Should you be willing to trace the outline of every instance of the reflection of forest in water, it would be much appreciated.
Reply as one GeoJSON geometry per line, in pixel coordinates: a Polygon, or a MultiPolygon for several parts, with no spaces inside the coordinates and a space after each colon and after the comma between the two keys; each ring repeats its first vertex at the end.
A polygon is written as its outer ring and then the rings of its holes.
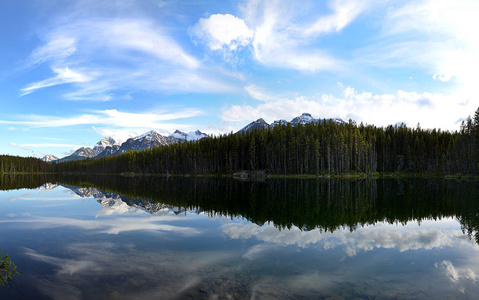
{"type": "Polygon", "coordinates": [[[270,221],[280,228],[288,228],[296,226],[304,230],[311,230],[317,228],[324,231],[333,231],[345,227],[353,231],[359,226],[385,221],[389,223],[399,223],[404,224],[409,221],[418,221],[455,217],[459,220],[464,231],[479,244],[479,219],[478,184],[474,182],[432,179],[336,180],[292,179],[270,179],[263,181],[242,181],[220,178],[162,177],[125,177],[95,176],[91,177],[71,176],[48,177],[38,176],[0,176],[0,189],[36,188],[50,182],[74,186],[96,188],[106,193],[120,193],[127,203],[145,206],[164,205],[202,211],[212,215],[219,215],[231,217],[241,217],[260,225],[270,221]]]}

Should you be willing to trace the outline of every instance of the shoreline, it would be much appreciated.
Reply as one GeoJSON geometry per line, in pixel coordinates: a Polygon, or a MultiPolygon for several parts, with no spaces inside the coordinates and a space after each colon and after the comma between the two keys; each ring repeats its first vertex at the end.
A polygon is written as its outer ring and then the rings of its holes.
{"type": "Polygon", "coordinates": [[[60,175],[67,176],[111,176],[134,177],[178,177],[219,178],[231,178],[240,180],[255,179],[376,179],[395,178],[399,179],[410,178],[428,178],[452,180],[472,180],[479,181],[479,176],[466,175],[460,174],[450,175],[446,174],[428,173],[393,172],[376,172],[371,174],[361,173],[327,174],[271,174],[264,171],[246,171],[245,170],[229,174],[178,174],[138,173],[132,172],[110,173],[87,173],[75,171],[76,172],[49,173],[51,172],[16,172],[0,173],[1,176],[10,176],[25,175],[38,176],[42,175],[49,176],[56,176],[60,175]]]}

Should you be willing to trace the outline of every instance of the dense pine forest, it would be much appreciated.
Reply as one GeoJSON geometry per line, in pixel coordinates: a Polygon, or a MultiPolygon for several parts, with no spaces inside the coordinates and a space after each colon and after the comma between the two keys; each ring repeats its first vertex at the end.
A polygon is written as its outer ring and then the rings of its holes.
{"type": "Polygon", "coordinates": [[[240,134],[231,134],[207,138],[197,141],[162,146],[149,150],[128,152],[99,159],[47,164],[33,158],[1,157],[0,172],[75,172],[103,174],[130,172],[143,174],[231,174],[243,170],[253,172],[261,171],[268,174],[309,175],[372,174],[378,172],[397,172],[477,175],[479,159],[479,107],[473,116],[462,123],[459,131],[452,132],[433,129],[409,128],[404,125],[378,127],[371,125],[357,124],[353,121],[343,124],[330,121],[295,126],[287,125],[240,134]]]}
{"type": "Polygon", "coordinates": [[[11,174],[30,173],[28,174],[37,173],[42,173],[51,172],[51,166],[45,162],[40,159],[31,157],[25,158],[16,156],[0,155],[0,174],[11,174]]]}

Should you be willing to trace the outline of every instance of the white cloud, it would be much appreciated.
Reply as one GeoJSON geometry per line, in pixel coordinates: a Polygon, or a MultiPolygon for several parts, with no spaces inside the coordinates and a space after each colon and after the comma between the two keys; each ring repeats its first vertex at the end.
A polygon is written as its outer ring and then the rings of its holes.
{"type": "Polygon", "coordinates": [[[395,4],[390,7],[382,25],[382,33],[375,43],[369,45],[358,52],[360,63],[370,63],[382,67],[396,67],[419,68],[429,74],[436,80],[443,82],[453,81],[458,84],[457,93],[461,96],[471,96],[476,94],[476,74],[479,67],[479,38],[475,29],[479,27],[479,2],[472,0],[445,1],[441,0],[424,0],[422,1],[409,1],[401,5],[395,4]]]}
{"type": "Polygon", "coordinates": [[[332,14],[326,16],[322,16],[318,18],[315,22],[304,31],[304,36],[318,35],[325,34],[333,32],[338,32],[342,30],[361,14],[364,10],[368,8],[372,1],[356,0],[336,0],[334,1],[330,1],[328,5],[332,11],[332,14]]]}
{"type": "Polygon", "coordinates": [[[250,122],[255,119],[263,118],[268,122],[281,119],[289,120],[305,112],[310,112],[315,118],[332,118],[339,117],[346,121],[351,118],[355,121],[380,126],[385,126],[402,122],[411,127],[415,127],[419,122],[423,128],[440,128],[444,130],[459,130],[458,120],[462,119],[476,109],[471,101],[458,106],[457,95],[447,95],[428,93],[407,92],[399,90],[394,94],[374,94],[370,92],[357,92],[353,87],[345,87],[340,98],[326,94],[310,98],[300,96],[293,99],[275,99],[263,89],[254,86],[247,89],[252,97],[268,101],[264,103],[260,103],[255,106],[247,105],[233,105],[224,109],[222,117],[223,121],[236,123],[238,129],[244,126],[246,122],[250,122]]]}
{"type": "Polygon", "coordinates": [[[13,146],[16,147],[33,147],[52,148],[60,148],[64,147],[69,148],[73,148],[77,149],[83,146],[80,145],[70,144],[55,144],[51,143],[33,144],[22,144],[18,145],[13,143],[9,143],[13,146]]]}
{"type": "Polygon", "coordinates": [[[224,46],[229,50],[237,50],[238,47],[243,47],[249,44],[253,36],[253,31],[248,28],[243,20],[230,14],[214,14],[207,18],[201,18],[191,29],[191,34],[198,38],[202,41],[206,43],[211,50],[221,50],[224,46]]]}
{"type": "Polygon", "coordinates": [[[300,6],[295,5],[288,1],[249,1],[243,7],[242,12],[247,25],[255,31],[253,43],[254,57],[261,64],[278,68],[293,69],[312,72],[328,70],[328,71],[341,72],[346,68],[345,62],[331,54],[318,42],[318,37],[327,34],[336,33],[342,30],[367,9],[371,5],[371,1],[341,0],[327,2],[332,12],[328,14],[317,8],[318,3],[307,1],[300,6]]]}
{"type": "Polygon", "coordinates": [[[0,124],[14,124],[35,127],[59,127],[83,125],[107,125],[113,128],[159,128],[175,126],[180,124],[165,123],[163,122],[179,119],[188,118],[199,115],[202,111],[195,109],[183,109],[175,111],[174,113],[162,111],[141,113],[132,113],[119,111],[115,109],[110,109],[106,110],[100,110],[92,111],[92,113],[79,115],[68,117],[62,117],[39,115],[16,116],[18,120],[0,120],[0,124]]]}
{"type": "Polygon", "coordinates": [[[66,36],[61,36],[61,34],[52,34],[48,39],[45,45],[41,46],[34,50],[32,54],[30,59],[32,64],[36,64],[43,63],[49,61],[55,61],[62,60],[70,56],[75,53],[76,49],[76,42],[75,38],[70,37],[66,36]]]}
{"type": "MultiPolygon", "coordinates": [[[[99,22],[92,26],[91,30],[99,30],[96,34],[102,36],[105,47],[110,48],[114,51],[127,50],[139,51],[150,55],[164,61],[190,69],[198,68],[200,64],[198,60],[187,53],[170,37],[163,32],[162,28],[148,22],[137,20],[110,20],[103,22],[99,22]]],[[[93,38],[88,42],[92,43],[99,40],[93,38]]]]}
{"type": "Polygon", "coordinates": [[[434,80],[440,80],[442,82],[446,82],[451,80],[451,75],[445,74],[434,74],[433,77],[434,80]]]}
{"type": "Polygon", "coordinates": [[[31,84],[25,88],[21,89],[22,93],[21,96],[29,94],[39,89],[52,86],[69,83],[82,83],[87,82],[93,80],[94,76],[83,74],[79,72],[81,71],[76,70],[74,71],[67,67],[63,68],[57,68],[55,67],[51,69],[58,75],[54,77],[37,82],[31,84]]]}

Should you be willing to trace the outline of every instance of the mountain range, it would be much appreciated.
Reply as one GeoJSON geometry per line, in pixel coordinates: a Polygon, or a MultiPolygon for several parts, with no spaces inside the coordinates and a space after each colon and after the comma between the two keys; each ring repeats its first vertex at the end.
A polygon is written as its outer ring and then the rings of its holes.
{"type": "Polygon", "coordinates": [[[198,140],[208,136],[208,135],[198,130],[193,132],[185,133],[181,131],[177,130],[170,136],[164,136],[153,130],[152,130],[142,135],[136,137],[130,138],[126,141],[122,143],[122,142],[111,137],[106,137],[99,141],[93,148],[85,147],[80,148],[70,155],[59,159],[52,155],[47,155],[41,159],[48,162],[56,161],[61,162],[81,160],[89,158],[94,158],[94,159],[122,153],[134,150],[152,149],[161,145],[168,145],[180,142],[198,140]]]}
{"type": "Polygon", "coordinates": [[[270,124],[266,122],[261,118],[257,120],[250,123],[235,133],[238,134],[245,133],[253,130],[271,128],[276,127],[274,126],[291,124],[292,127],[296,126],[300,124],[304,125],[308,123],[315,123],[315,124],[331,120],[337,123],[343,124],[345,123],[342,119],[338,118],[322,119],[316,119],[312,117],[310,113],[303,113],[302,115],[294,118],[289,122],[285,120],[277,120],[270,124]]]}
{"type": "MultiPolygon", "coordinates": [[[[122,153],[134,150],[138,150],[151,149],[163,145],[168,145],[181,142],[199,140],[208,137],[208,135],[198,130],[187,133],[177,130],[172,134],[168,136],[164,136],[153,130],[142,135],[131,138],[124,142],[119,141],[111,137],[106,137],[99,141],[93,148],[85,147],[80,148],[70,155],[59,159],[53,155],[46,155],[41,159],[48,162],[56,161],[61,162],[81,160],[89,158],[99,158],[122,153]]],[[[342,119],[338,118],[326,119],[315,119],[308,113],[303,113],[302,115],[294,118],[289,122],[285,120],[277,120],[270,124],[266,122],[261,118],[250,123],[235,133],[238,134],[247,133],[247,132],[258,129],[273,128],[279,125],[284,125],[291,124],[291,126],[295,126],[299,124],[316,123],[331,120],[338,123],[345,123],[342,119]]]]}

